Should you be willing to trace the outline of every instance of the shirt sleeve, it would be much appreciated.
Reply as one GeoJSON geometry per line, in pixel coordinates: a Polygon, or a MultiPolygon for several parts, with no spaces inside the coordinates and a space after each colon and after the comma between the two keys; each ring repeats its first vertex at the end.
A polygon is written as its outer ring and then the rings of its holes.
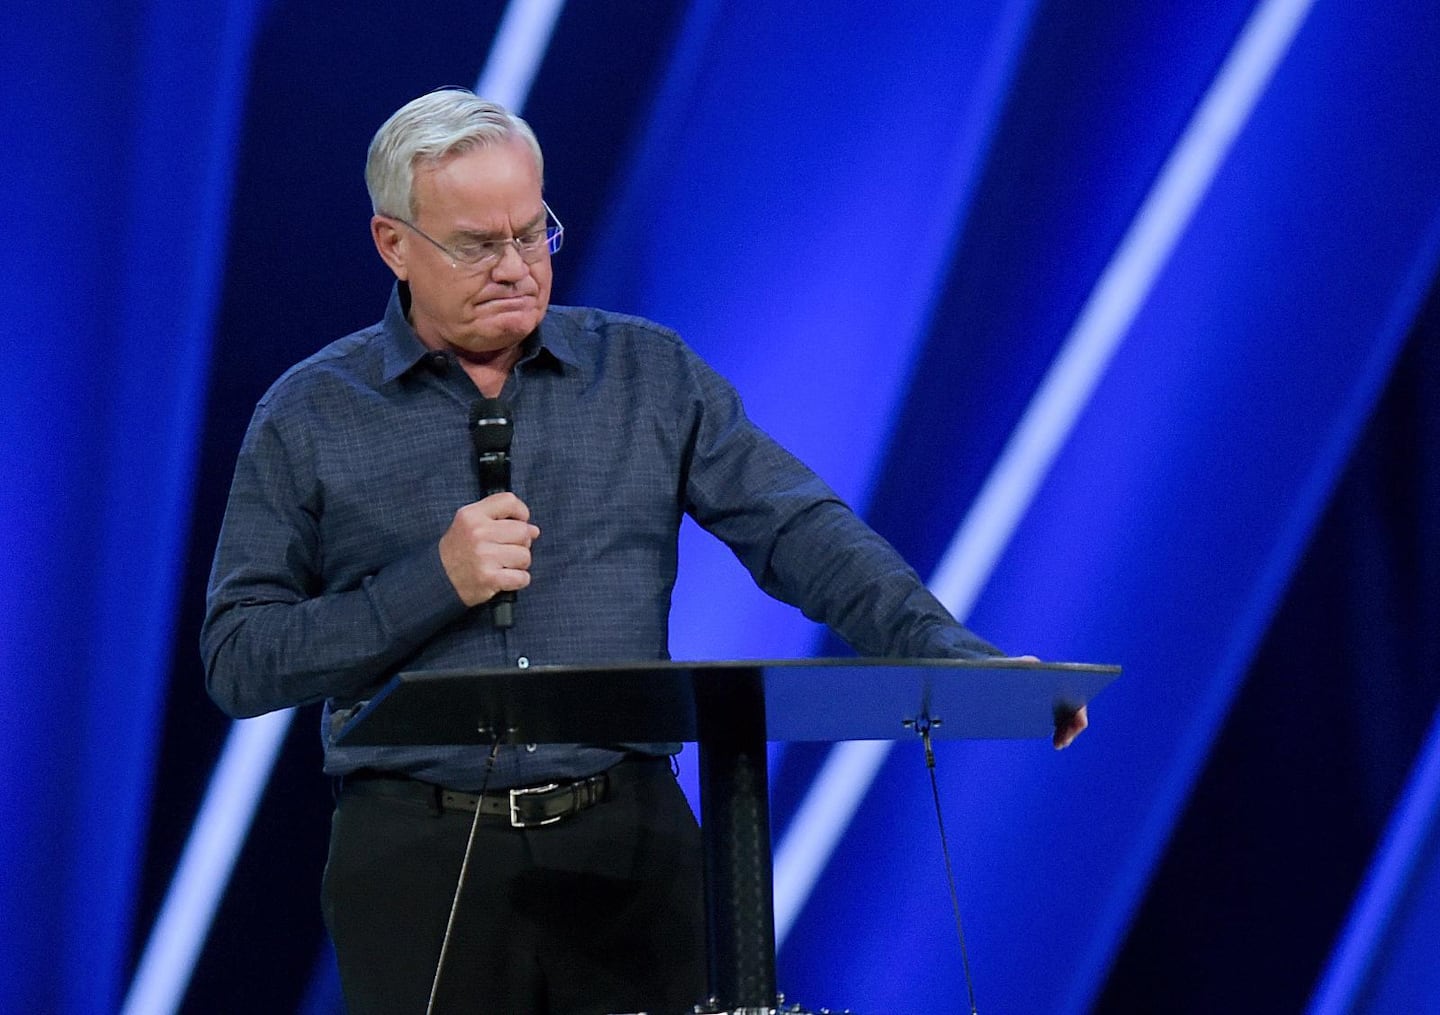
{"type": "Polygon", "coordinates": [[[923,584],[918,575],[883,538],[873,531],[815,474],[747,418],[735,389],[681,344],[681,371],[688,381],[691,400],[684,415],[690,430],[690,455],[685,479],[686,509],[698,523],[727,544],[765,592],[800,609],[809,619],[824,623],[861,655],[918,658],[989,658],[1003,653],[959,623],[923,584]]]}
{"type": "Polygon", "coordinates": [[[326,588],[322,573],[324,551],[317,522],[324,504],[303,426],[263,401],[251,422],[240,451],[210,577],[200,646],[210,695],[225,712],[239,718],[334,697],[359,698],[432,635],[467,611],[440,564],[438,542],[409,549],[347,588],[326,588]]]}

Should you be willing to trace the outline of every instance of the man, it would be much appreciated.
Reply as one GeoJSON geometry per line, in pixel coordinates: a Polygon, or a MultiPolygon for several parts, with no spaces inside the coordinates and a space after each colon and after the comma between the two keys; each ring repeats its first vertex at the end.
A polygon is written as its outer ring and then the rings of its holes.
{"type": "MultiPolygon", "coordinates": [[[[670,331],[643,320],[590,309],[550,307],[551,261],[564,232],[542,197],[542,152],[524,121],[462,90],[440,90],[406,104],[377,131],[367,159],[374,245],[398,280],[382,322],[333,343],[284,374],[259,403],[241,451],[212,574],[202,644],[210,694],[235,717],[324,700],[327,772],[341,780],[322,899],[351,1013],[421,1011],[433,996],[435,1011],[572,1012],[688,1009],[705,991],[699,831],[668,763],[678,744],[407,748],[336,747],[330,737],[386,679],[403,669],[585,664],[664,659],[679,525],[685,511],[731,547],[765,590],[827,623],[864,655],[982,657],[998,653],[950,617],[909,567],[817,478],[746,419],[736,393],[670,331]],[[468,424],[480,397],[501,398],[513,408],[512,490],[480,498],[468,424]],[[499,622],[492,599],[517,592],[510,623],[499,622]],[[509,790],[518,794],[524,813],[512,828],[509,790]],[[464,890],[451,908],[461,864],[468,864],[464,890]]],[[[1084,728],[1083,712],[1056,730],[1059,747],[1084,728]]]]}

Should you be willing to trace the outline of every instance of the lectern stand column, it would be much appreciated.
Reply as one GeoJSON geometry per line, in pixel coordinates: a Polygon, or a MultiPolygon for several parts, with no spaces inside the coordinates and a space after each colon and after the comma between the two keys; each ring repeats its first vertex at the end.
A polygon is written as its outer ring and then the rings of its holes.
{"type": "Polygon", "coordinates": [[[727,1009],[767,1009],[775,1004],[775,941],[768,806],[767,752],[762,670],[745,668],[719,676],[710,686],[725,684],[725,693],[700,704],[699,748],[701,804],[704,826],[710,992],[727,1009]]]}

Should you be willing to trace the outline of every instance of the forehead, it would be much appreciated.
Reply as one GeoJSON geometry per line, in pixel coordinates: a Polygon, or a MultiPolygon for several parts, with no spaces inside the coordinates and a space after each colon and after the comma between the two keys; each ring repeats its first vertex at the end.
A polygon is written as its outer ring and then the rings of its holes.
{"type": "Polygon", "coordinates": [[[532,152],[521,138],[511,138],[503,142],[452,155],[424,166],[417,166],[414,175],[414,191],[418,216],[428,220],[443,219],[447,224],[480,228],[527,223],[543,212],[539,171],[532,152]]]}

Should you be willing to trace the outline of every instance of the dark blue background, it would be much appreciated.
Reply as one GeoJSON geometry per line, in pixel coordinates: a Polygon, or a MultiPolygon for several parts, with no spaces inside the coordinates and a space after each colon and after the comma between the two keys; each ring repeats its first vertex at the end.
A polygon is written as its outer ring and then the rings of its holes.
{"type": "MultiPolygon", "coordinates": [[[[1311,9],[1131,322],[968,614],[974,628],[1014,652],[1124,664],[1126,675],[1094,704],[1094,729],[1063,755],[1031,742],[943,744],[939,774],[981,1011],[1434,1011],[1440,911],[1440,392],[1440,120],[1440,11],[1430,0],[1330,1],[1311,9]]],[[[0,178],[7,184],[0,436],[0,880],[0,1011],[118,1010],[230,727],[204,696],[195,646],[205,578],[236,448],[255,399],[288,364],[381,314],[389,281],[370,244],[361,168],[368,138],[390,110],[435,85],[475,82],[504,9],[500,3],[133,2],[11,6],[0,21],[0,178]]],[[[566,5],[524,108],[547,151],[547,196],[568,227],[555,298],[647,315],[676,327],[741,389],[753,416],[821,472],[928,577],[935,571],[1248,20],[1253,4],[993,0],[808,6],[716,1],[566,5]]],[[[781,948],[780,983],[793,1000],[872,1013],[960,1011],[965,994],[919,747],[891,752],[781,948]]],[[[293,724],[189,985],[187,1011],[335,1011],[338,1000],[317,906],[329,804],[312,713],[293,724]]],[[[679,659],[837,652],[811,624],[759,595],[721,546],[687,531],[672,639],[679,659]]],[[[775,752],[775,829],[782,840],[828,751],[798,746],[775,752]]]]}

